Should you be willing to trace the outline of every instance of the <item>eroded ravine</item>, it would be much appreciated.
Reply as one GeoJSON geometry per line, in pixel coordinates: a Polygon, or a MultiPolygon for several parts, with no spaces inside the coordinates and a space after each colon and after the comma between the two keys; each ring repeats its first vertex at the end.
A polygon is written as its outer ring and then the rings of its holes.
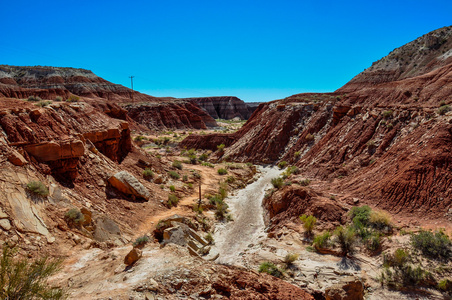
{"type": "Polygon", "coordinates": [[[263,218],[263,213],[262,201],[265,195],[265,191],[271,186],[271,179],[279,176],[282,171],[275,167],[257,167],[262,174],[256,181],[238,192],[234,195],[227,198],[226,201],[229,206],[234,221],[217,225],[214,235],[215,243],[212,253],[220,253],[216,262],[221,263],[238,265],[242,265],[240,258],[243,252],[251,243],[256,243],[265,237],[265,226],[263,218]]]}

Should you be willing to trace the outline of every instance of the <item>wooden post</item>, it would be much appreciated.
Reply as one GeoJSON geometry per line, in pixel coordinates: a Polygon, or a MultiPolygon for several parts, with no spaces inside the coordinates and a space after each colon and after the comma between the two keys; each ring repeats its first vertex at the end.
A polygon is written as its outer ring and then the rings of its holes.
{"type": "Polygon", "coordinates": [[[198,205],[198,209],[200,209],[201,202],[202,198],[201,193],[201,175],[199,178],[199,196],[198,205]]]}

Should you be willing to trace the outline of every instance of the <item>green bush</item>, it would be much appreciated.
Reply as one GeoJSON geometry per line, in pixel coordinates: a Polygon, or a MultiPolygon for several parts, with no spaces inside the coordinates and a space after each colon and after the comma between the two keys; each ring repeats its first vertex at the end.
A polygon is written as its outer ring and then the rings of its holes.
{"type": "Polygon", "coordinates": [[[296,158],[300,157],[301,154],[300,151],[296,151],[294,154],[294,158],[296,158]]]}
{"type": "Polygon", "coordinates": [[[174,185],[170,185],[172,186],[169,186],[169,188],[171,192],[175,192],[175,190],[176,190],[174,185]]]}
{"type": "Polygon", "coordinates": [[[315,141],[314,140],[315,138],[313,134],[308,133],[305,137],[305,140],[309,142],[315,141]]]}
{"type": "Polygon", "coordinates": [[[42,100],[35,104],[36,106],[43,107],[50,105],[53,102],[49,100],[42,100]]]}
{"type": "Polygon", "coordinates": [[[441,106],[438,110],[438,114],[443,115],[451,110],[451,107],[448,105],[445,105],[441,106]]]}
{"type": "Polygon", "coordinates": [[[341,249],[343,254],[346,255],[354,252],[354,246],[356,242],[355,232],[353,228],[349,226],[345,228],[341,226],[338,226],[334,232],[335,238],[336,236],[336,241],[339,246],[341,249]]]}
{"type": "Polygon", "coordinates": [[[228,206],[225,202],[221,201],[216,203],[216,208],[215,217],[219,220],[224,220],[227,214],[228,210],[228,206]]]}
{"type": "Polygon", "coordinates": [[[191,164],[195,164],[193,165],[197,164],[197,158],[195,154],[190,155],[188,157],[188,162],[191,164]]]}
{"type": "Polygon", "coordinates": [[[208,162],[202,162],[201,164],[202,166],[206,166],[212,168],[214,168],[214,165],[208,162]]]}
{"type": "Polygon", "coordinates": [[[145,244],[149,242],[149,240],[150,240],[148,236],[144,235],[139,237],[138,237],[133,244],[134,247],[139,246],[145,245],[145,244]]]}
{"type": "Polygon", "coordinates": [[[174,206],[177,206],[178,202],[179,202],[179,198],[175,195],[174,194],[170,194],[168,195],[167,206],[170,208],[174,206]]]}
{"type": "Polygon", "coordinates": [[[288,266],[292,265],[294,261],[295,262],[298,258],[299,256],[296,254],[292,253],[288,253],[285,257],[284,260],[284,264],[285,262],[286,266],[288,266]]]}
{"type": "Polygon", "coordinates": [[[48,189],[42,182],[38,181],[30,181],[26,186],[29,191],[34,194],[37,195],[44,197],[48,196],[49,195],[49,191],[48,189]]]}
{"type": "Polygon", "coordinates": [[[388,118],[392,116],[393,112],[392,110],[387,110],[389,111],[384,111],[383,113],[383,117],[387,119],[388,118]]]}
{"type": "Polygon", "coordinates": [[[176,179],[176,180],[180,178],[180,176],[177,172],[173,171],[169,171],[168,174],[171,178],[176,179]]]}
{"type": "Polygon", "coordinates": [[[80,97],[75,95],[71,95],[66,101],[71,102],[78,102],[80,99],[80,97]]]}
{"type": "Polygon", "coordinates": [[[37,102],[42,100],[43,99],[38,96],[29,96],[27,100],[27,101],[32,102],[37,102]]]}
{"type": "Polygon", "coordinates": [[[188,175],[183,175],[182,179],[184,182],[188,181],[188,175]]]}
{"type": "Polygon", "coordinates": [[[10,247],[4,242],[0,262],[0,299],[50,299],[54,300],[67,298],[66,292],[62,289],[49,286],[47,282],[48,278],[58,272],[61,268],[62,260],[53,260],[46,257],[31,261],[25,258],[21,259],[15,258],[17,250],[10,247]]]}
{"type": "Polygon", "coordinates": [[[283,161],[279,162],[278,166],[280,169],[284,169],[287,165],[288,164],[287,161],[283,161]]]}
{"type": "Polygon", "coordinates": [[[211,233],[209,232],[205,237],[205,239],[208,243],[212,245],[214,243],[214,239],[211,233]]]}
{"type": "Polygon", "coordinates": [[[448,279],[443,279],[438,282],[438,289],[439,289],[446,292],[452,293],[452,281],[448,279]]]}
{"type": "Polygon", "coordinates": [[[220,151],[220,153],[224,151],[225,145],[226,144],[219,144],[221,145],[217,145],[217,149],[219,153],[220,151]]]}
{"type": "Polygon", "coordinates": [[[303,213],[303,215],[299,217],[302,223],[307,235],[311,236],[313,232],[313,230],[317,220],[314,216],[310,215],[304,215],[303,213]]]}
{"type": "Polygon", "coordinates": [[[147,168],[143,171],[143,177],[147,178],[148,179],[149,179],[154,177],[154,173],[151,169],[147,168]]]}
{"type": "Polygon", "coordinates": [[[271,179],[271,182],[274,187],[278,189],[282,187],[284,183],[284,182],[283,178],[279,177],[271,179]]]}
{"type": "Polygon", "coordinates": [[[368,226],[371,212],[371,208],[369,206],[365,205],[364,206],[358,207],[352,207],[349,213],[351,218],[354,225],[359,225],[368,226]]]}
{"type": "Polygon", "coordinates": [[[200,155],[198,159],[201,161],[206,161],[208,157],[209,156],[205,153],[204,153],[200,155]]]}
{"type": "Polygon", "coordinates": [[[313,245],[319,248],[328,248],[329,246],[331,235],[330,231],[326,231],[321,234],[314,237],[313,241],[313,245]]]}
{"type": "Polygon", "coordinates": [[[229,172],[225,169],[223,168],[221,168],[217,170],[218,174],[221,175],[225,175],[229,172]]]}
{"type": "Polygon", "coordinates": [[[135,141],[139,142],[147,139],[145,138],[147,137],[141,136],[143,135],[139,135],[135,137],[134,140],[135,141]]]}
{"type": "Polygon", "coordinates": [[[228,176],[226,180],[226,182],[230,184],[235,182],[235,177],[233,176],[228,176]]]}
{"type": "Polygon", "coordinates": [[[61,96],[57,96],[55,99],[55,101],[61,102],[62,100],[63,102],[63,97],[61,96]]]}
{"type": "Polygon", "coordinates": [[[175,160],[172,164],[172,166],[180,170],[184,169],[183,168],[182,163],[179,161],[175,160]]]}
{"type": "Polygon", "coordinates": [[[259,266],[259,270],[257,270],[261,273],[263,273],[263,272],[278,278],[281,278],[283,275],[282,271],[276,266],[273,263],[269,262],[264,262],[259,266]]]}
{"type": "Polygon", "coordinates": [[[65,213],[65,218],[68,224],[73,225],[78,225],[82,224],[85,220],[84,216],[79,209],[75,208],[73,208],[71,209],[65,213]]]}
{"type": "Polygon", "coordinates": [[[410,240],[413,247],[421,252],[425,256],[434,259],[439,259],[450,260],[452,256],[452,244],[450,239],[445,233],[441,231],[437,231],[434,233],[430,231],[421,230],[418,234],[412,234],[410,240]]]}

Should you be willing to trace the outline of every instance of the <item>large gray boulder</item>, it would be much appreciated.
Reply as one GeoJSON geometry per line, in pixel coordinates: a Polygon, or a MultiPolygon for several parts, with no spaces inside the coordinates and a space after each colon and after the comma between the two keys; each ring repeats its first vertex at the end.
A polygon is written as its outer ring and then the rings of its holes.
{"type": "Polygon", "coordinates": [[[149,200],[150,196],[150,192],[132,175],[126,171],[122,171],[117,173],[110,177],[108,181],[114,188],[123,193],[128,195],[132,195],[133,197],[140,198],[147,200],[149,200]]]}

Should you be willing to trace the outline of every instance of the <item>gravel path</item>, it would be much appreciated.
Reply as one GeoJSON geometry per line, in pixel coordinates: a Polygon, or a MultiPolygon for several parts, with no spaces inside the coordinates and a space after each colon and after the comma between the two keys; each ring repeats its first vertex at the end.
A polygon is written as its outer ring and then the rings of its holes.
{"type": "Polygon", "coordinates": [[[225,200],[229,207],[234,221],[218,225],[214,234],[215,245],[212,250],[220,254],[216,262],[230,264],[240,264],[240,257],[243,250],[247,248],[249,244],[256,243],[265,236],[264,228],[262,201],[266,191],[271,185],[271,179],[279,176],[282,171],[274,167],[259,167],[261,174],[258,180],[241,190],[234,196],[229,197],[225,200]]]}

